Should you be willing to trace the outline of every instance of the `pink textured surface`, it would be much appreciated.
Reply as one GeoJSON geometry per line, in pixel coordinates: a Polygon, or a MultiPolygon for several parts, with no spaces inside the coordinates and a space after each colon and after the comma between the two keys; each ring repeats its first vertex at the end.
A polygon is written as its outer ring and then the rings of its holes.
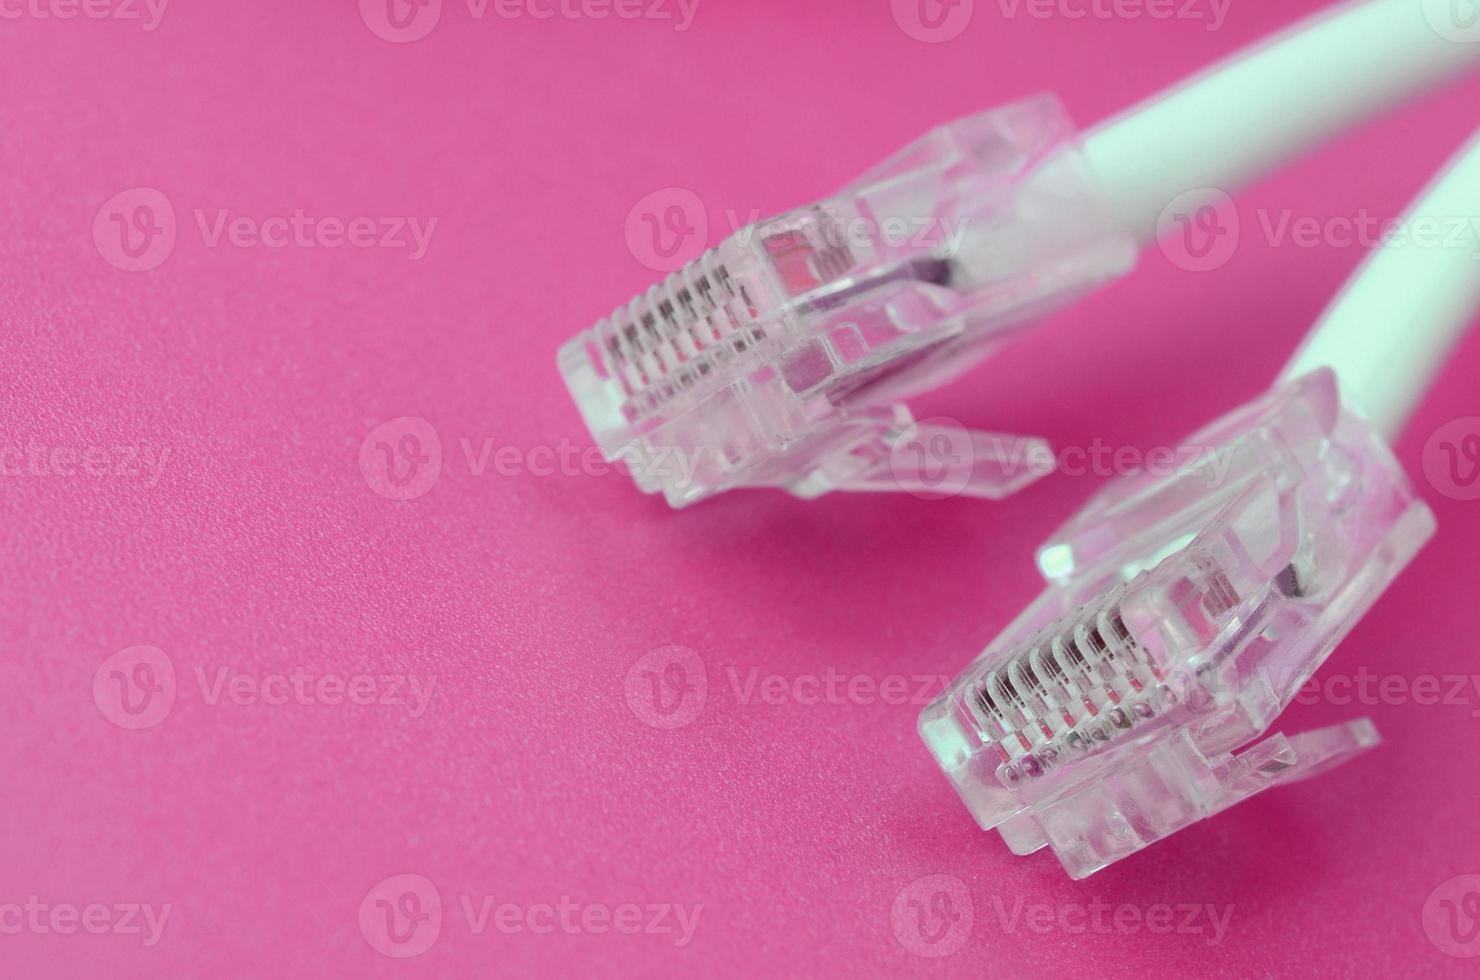
{"type": "MultiPolygon", "coordinates": [[[[744,696],[749,677],[952,675],[1037,592],[1031,551],[1099,482],[1060,475],[1004,504],[838,495],[810,505],[774,493],[736,493],[680,514],[636,493],[621,475],[475,476],[459,440],[543,465],[536,448],[589,444],[552,364],[558,343],[652,281],[623,240],[629,209],[661,187],[690,187],[709,209],[712,241],[726,233],[725,211],[770,213],[827,193],[935,123],[1047,88],[1088,124],[1320,5],[1312,0],[1237,2],[1217,31],[1205,20],[1036,19],[984,1],[958,40],[922,45],[899,30],[886,1],[701,3],[688,31],[657,21],[500,19],[447,0],[437,29],[412,45],[378,39],[350,1],[290,4],[172,3],[152,32],[131,21],[21,17],[0,22],[2,447],[170,449],[159,478],[6,471],[0,591],[6,673],[0,745],[0,903],[171,905],[162,935],[60,933],[0,916],[0,971],[9,976],[698,974],[1044,976],[1459,975],[1476,962],[1445,956],[1424,932],[1424,903],[1441,882],[1480,870],[1479,692],[1442,704],[1296,705],[1283,728],[1291,733],[1367,712],[1387,737],[1383,748],[1318,780],[1267,794],[1079,884],[1045,854],[1019,860],[975,828],[914,735],[918,705],[744,696]],[[425,257],[378,248],[208,246],[194,212],[437,218],[425,257]],[[357,703],[247,704],[209,695],[221,669],[232,675],[413,675],[433,692],[424,710],[357,703]],[[93,218],[112,195],[139,186],[161,190],[177,212],[174,252],[149,272],[120,272],[94,247],[93,218]],[[442,441],[441,477],[425,496],[397,502],[370,490],[358,460],[373,427],[404,415],[427,419],[442,441]],[[441,932],[421,956],[394,960],[371,948],[358,913],[371,888],[394,874],[423,875],[441,894],[441,932]],[[109,722],[92,695],[104,659],[137,644],[158,647],[175,667],[177,697],[160,724],[132,732],[109,722]],[[629,708],[627,672],[647,652],[673,643],[695,650],[708,681],[707,703],[689,725],[656,729],[629,708]],[[975,909],[961,949],[946,958],[919,958],[896,936],[895,898],[940,873],[961,879],[975,909]],[[692,937],[599,931],[622,903],[703,906],[692,937]],[[1160,904],[1232,907],[1224,931],[1158,934],[1124,925],[1160,904]],[[541,903],[577,905],[585,931],[474,931],[462,898],[542,927],[541,903]],[[1098,901],[1132,910],[1102,929],[1074,911],[1098,901]]],[[[1242,247],[1223,269],[1191,275],[1153,251],[1133,277],[1042,326],[994,364],[919,404],[920,413],[1046,436],[1060,446],[1165,444],[1259,391],[1361,255],[1359,247],[1271,244],[1255,216],[1392,216],[1470,129],[1480,86],[1468,84],[1357,134],[1247,194],[1242,247]]],[[[1476,414],[1480,343],[1470,341],[1438,382],[1397,450],[1440,516],[1441,534],[1328,664],[1328,671],[1414,677],[1477,674],[1474,603],[1480,504],[1441,497],[1421,476],[1425,440],[1450,419],[1476,414]]]]}

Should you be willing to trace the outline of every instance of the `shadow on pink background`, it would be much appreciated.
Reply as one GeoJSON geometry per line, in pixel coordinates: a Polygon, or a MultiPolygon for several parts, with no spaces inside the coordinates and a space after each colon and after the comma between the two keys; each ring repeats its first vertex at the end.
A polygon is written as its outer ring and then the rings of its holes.
{"type": "MultiPolygon", "coordinates": [[[[1041,17],[1005,0],[950,9],[934,29],[883,1],[701,3],[659,18],[511,17],[521,4],[378,8],[372,2],[96,4],[117,17],[61,19],[64,0],[25,0],[0,22],[0,221],[3,225],[0,616],[8,672],[0,743],[0,974],[17,977],[638,975],[1437,976],[1473,973],[1480,921],[1480,795],[1475,556],[1480,504],[1425,460],[1425,444],[1472,433],[1480,343],[1466,343],[1396,449],[1441,520],[1441,533],[1324,668],[1331,682],[1288,712],[1286,733],[1371,714],[1384,747],[1317,780],[1267,794],[1077,884],[1046,854],[1019,860],[974,826],[914,734],[917,711],[1038,591],[1032,549],[1104,480],[1058,475],[1004,504],[841,494],[813,503],[742,491],[677,514],[600,468],[552,363],[557,345],[656,279],[653,229],[717,241],[741,222],[825,195],[934,124],[1049,88],[1087,125],[1313,9],[1313,0],[1188,1],[1182,17],[1041,17]]],[[[1323,229],[1394,215],[1480,120],[1472,82],[1345,140],[1240,198],[1240,243],[1222,266],[1192,273],[1153,249],[1134,276],[1051,321],[916,410],[1072,447],[1166,445],[1263,389],[1364,251],[1324,229],[1313,242],[1270,233],[1285,218],[1323,229]]]]}

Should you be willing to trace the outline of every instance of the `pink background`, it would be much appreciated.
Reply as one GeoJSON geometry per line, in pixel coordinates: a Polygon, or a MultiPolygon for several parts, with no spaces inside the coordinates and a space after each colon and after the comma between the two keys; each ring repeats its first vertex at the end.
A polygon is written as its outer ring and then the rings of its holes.
{"type": "MultiPolygon", "coordinates": [[[[474,475],[460,443],[546,450],[590,442],[552,364],[557,345],[654,280],[623,237],[630,210],[655,190],[689,188],[706,207],[711,242],[729,230],[725,211],[771,213],[829,192],[934,124],[1047,88],[1087,125],[1320,5],[1316,0],[1236,0],[1218,31],[1206,20],[1039,20],[981,0],[960,38],[927,45],[901,31],[886,0],[702,2],[687,32],[666,21],[478,19],[453,0],[425,40],[397,45],[372,34],[353,1],[247,4],[173,2],[153,32],[130,20],[0,19],[1,448],[170,447],[161,478],[13,473],[1,479],[0,617],[7,670],[0,737],[0,902],[171,904],[157,945],[130,934],[0,934],[4,976],[888,975],[1043,976],[1459,975],[1476,963],[1444,955],[1424,932],[1424,902],[1445,881],[1480,870],[1480,693],[1451,704],[1295,705],[1282,728],[1290,733],[1369,713],[1387,738],[1382,749],[1315,781],[1267,794],[1077,884],[1046,854],[1020,860],[975,827],[914,735],[917,704],[744,701],[747,677],[954,675],[1038,590],[1032,551],[1101,481],[1058,476],[1004,504],[841,494],[815,503],[745,491],[675,514],[616,474],[474,475]],[[425,258],[382,248],[208,246],[196,224],[203,214],[437,217],[425,258]],[[474,933],[458,898],[517,906],[703,905],[690,943],[666,934],[474,933]],[[413,674],[434,692],[419,718],[403,705],[210,703],[195,676],[413,674]],[[112,196],[136,186],[158,189],[176,210],[174,250],[152,271],[125,273],[99,256],[93,219],[112,196]],[[1072,910],[1099,901],[1144,912],[1158,904],[1232,907],[1226,934],[1095,933],[1004,920],[997,905],[1072,910]],[[398,502],[371,490],[358,461],[373,428],[405,415],[425,420],[441,440],[441,474],[426,495],[398,502]],[[174,705],[157,725],[135,732],[110,723],[92,684],[105,659],[137,644],[162,650],[177,675],[174,705]],[[441,895],[441,931],[421,956],[394,960],[373,949],[358,912],[379,882],[419,874],[441,895]],[[629,703],[629,668],[665,645],[689,647],[708,700],[688,725],[652,728],[629,703]],[[893,906],[951,874],[975,910],[950,957],[915,956],[893,906]]],[[[1467,84],[1348,138],[1242,197],[1243,240],[1226,267],[1194,275],[1153,250],[1134,276],[1042,326],[988,367],[918,403],[918,414],[1048,437],[1058,446],[1166,444],[1260,391],[1361,255],[1361,248],[1269,243],[1257,217],[1391,217],[1476,124],[1477,84],[1467,84]]],[[[1474,570],[1480,503],[1446,499],[1422,475],[1424,443],[1447,421],[1479,413],[1480,340],[1467,342],[1396,449],[1439,515],[1441,533],[1326,667],[1401,677],[1477,673],[1474,570]]]]}

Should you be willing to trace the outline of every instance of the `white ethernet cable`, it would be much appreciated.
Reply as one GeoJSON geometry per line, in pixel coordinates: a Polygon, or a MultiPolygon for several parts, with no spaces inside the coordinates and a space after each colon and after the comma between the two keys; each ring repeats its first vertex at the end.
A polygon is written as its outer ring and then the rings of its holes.
{"type": "Polygon", "coordinates": [[[1451,41],[1432,25],[1423,0],[1378,0],[1335,7],[1098,126],[1084,137],[1084,152],[1114,213],[1146,245],[1154,242],[1158,215],[1181,192],[1214,189],[1230,193],[1375,115],[1471,69],[1480,58],[1480,45],[1451,41]]]}
{"type": "Polygon", "coordinates": [[[948,477],[955,492],[996,500],[1047,474],[1048,447],[1039,440],[917,425],[903,401],[961,375],[1038,318],[1131,269],[1159,211],[1183,193],[1209,186],[1230,191],[1339,132],[1480,62],[1480,44],[1454,43],[1429,27],[1423,0],[1363,0],[1318,17],[1080,138],[1057,99],[1041,95],[939,128],[829,199],[744,229],[564,345],[557,360],[564,380],[605,457],[626,463],[639,487],[679,507],[736,487],[778,486],[807,499],[836,489],[935,492],[948,477]]]}
{"type": "Polygon", "coordinates": [[[1049,588],[920,717],[921,736],[982,828],[996,829],[1018,855],[1049,845],[1073,878],[1081,878],[1262,790],[1317,774],[1379,743],[1376,729],[1367,718],[1289,737],[1276,733],[1258,742],[1303,685],[1432,535],[1436,524],[1383,439],[1396,433],[1463,329],[1480,316],[1480,239],[1471,220],[1480,214],[1479,136],[1412,208],[1406,225],[1465,222],[1461,242],[1391,242],[1372,257],[1318,325],[1275,389],[1187,440],[1207,453],[1197,471],[1160,479],[1144,475],[1115,481],[1051,538],[1038,557],[1049,588]]]}
{"type": "Polygon", "coordinates": [[[1469,325],[1480,302],[1480,140],[1479,136],[1455,158],[1394,231],[1404,243],[1378,250],[1328,310],[1284,372],[1291,379],[1323,366],[1334,368],[1350,401],[1389,441],[1396,438],[1427,387],[1469,325]],[[1403,343],[1389,341],[1396,333],[1403,343]]]}

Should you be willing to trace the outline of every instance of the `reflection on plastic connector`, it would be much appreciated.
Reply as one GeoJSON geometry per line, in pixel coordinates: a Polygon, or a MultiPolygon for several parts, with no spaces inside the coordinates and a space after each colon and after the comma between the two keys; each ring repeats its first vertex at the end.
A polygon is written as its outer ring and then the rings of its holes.
{"type": "Polygon", "coordinates": [[[998,830],[1015,854],[1050,846],[1073,878],[1080,878],[1271,786],[1312,776],[1378,743],[1377,733],[1367,718],[1292,737],[1276,734],[1236,752],[1259,737],[1434,531],[1434,520],[1378,434],[1341,404],[1333,373],[1322,370],[1290,382],[1193,437],[1192,444],[1218,447],[1228,471],[1210,492],[1207,472],[1125,479],[1111,485],[1039,551],[1040,568],[1051,585],[920,717],[921,735],[982,828],[998,830]]]}
{"type": "MultiPolygon", "coordinates": [[[[606,458],[625,460],[643,491],[662,494],[676,508],[735,487],[781,487],[806,499],[834,490],[907,489],[932,475],[900,466],[891,449],[917,433],[903,400],[959,376],[1033,319],[1133,267],[1137,246],[1109,217],[1077,147],[1073,128],[1056,99],[1042,95],[937,129],[831,199],[766,221],[738,233],[563,346],[558,367],[606,458]],[[701,460],[691,477],[651,464],[676,452],[701,460]]],[[[995,500],[1044,475],[1024,460],[1044,456],[1039,441],[976,432],[961,492],[995,500]]]]}

